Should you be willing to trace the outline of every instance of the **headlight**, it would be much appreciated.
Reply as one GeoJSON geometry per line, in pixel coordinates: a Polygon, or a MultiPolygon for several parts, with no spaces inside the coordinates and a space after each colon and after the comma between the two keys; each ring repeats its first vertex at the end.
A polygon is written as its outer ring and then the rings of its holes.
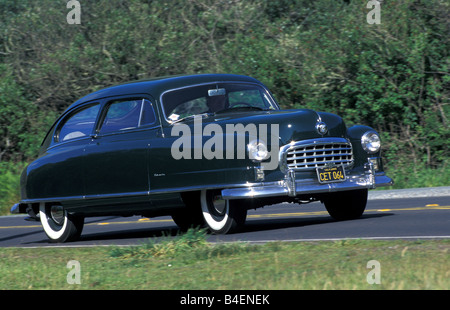
{"type": "Polygon", "coordinates": [[[379,151],[381,146],[381,141],[379,136],[376,132],[372,131],[369,131],[364,134],[361,139],[362,146],[365,151],[370,154],[371,154],[375,153],[379,151]]]}
{"type": "Polygon", "coordinates": [[[268,158],[269,153],[266,146],[263,142],[255,140],[256,141],[253,141],[248,144],[248,148],[249,158],[256,161],[262,161],[268,158]]]}

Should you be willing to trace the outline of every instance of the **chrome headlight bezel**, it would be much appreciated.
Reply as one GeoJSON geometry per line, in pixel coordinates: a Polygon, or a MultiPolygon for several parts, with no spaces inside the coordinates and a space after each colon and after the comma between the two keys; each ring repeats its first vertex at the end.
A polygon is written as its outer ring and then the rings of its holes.
{"type": "Polygon", "coordinates": [[[369,154],[373,154],[378,153],[381,147],[381,141],[380,137],[377,132],[373,131],[367,131],[361,138],[361,144],[364,150],[369,154]]]}

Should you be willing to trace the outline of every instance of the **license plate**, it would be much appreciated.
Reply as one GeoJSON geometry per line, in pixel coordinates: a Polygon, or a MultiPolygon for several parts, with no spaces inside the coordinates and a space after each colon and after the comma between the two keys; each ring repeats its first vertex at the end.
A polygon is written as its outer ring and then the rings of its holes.
{"type": "Polygon", "coordinates": [[[345,172],[342,166],[337,166],[333,167],[317,168],[317,173],[319,182],[321,183],[325,183],[340,182],[345,181],[346,177],[345,176],[345,172]]]}

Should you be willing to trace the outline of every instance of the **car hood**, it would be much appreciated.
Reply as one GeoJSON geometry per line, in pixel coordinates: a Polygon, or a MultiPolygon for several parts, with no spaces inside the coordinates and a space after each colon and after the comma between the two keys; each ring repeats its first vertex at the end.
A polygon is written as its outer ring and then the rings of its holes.
{"type": "MultiPolygon", "coordinates": [[[[212,114],[204,117],[202,120],[203,125],[214,123],[222,125],[230,124],[236,126],[236,124],[241,124],[245,126],[249,124],[255,124],[259,130],[261,124],[266,124],[269,133],[273,131],[273,125],[277,125],[281,146],[294,141],[326,137],[346,137],[346,127],[341,117],[334,114],[323,112],[318,112],[308,109],[294,109],[292,110],[248,111],[233,111],[222,113],[212,114]],[[319,122],[323,122],[327,125],[328,131],[326,134],[322,135],[318,133],[316,126],[319,122]]],[[[193,125],[195,120],[192,119],[181,122],[188,125],[193,125]]]]}

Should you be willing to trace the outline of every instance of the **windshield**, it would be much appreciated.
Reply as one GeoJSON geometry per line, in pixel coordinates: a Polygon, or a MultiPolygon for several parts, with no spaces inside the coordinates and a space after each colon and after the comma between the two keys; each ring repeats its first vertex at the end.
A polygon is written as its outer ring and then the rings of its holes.
{"type": "Polygon", "coordinates": [[[191,116],[208,113],[224,113],[237,110],[247,111],[268,110],[278,110],[278,107],[271,97],[266,89],[259,85],[244,83],[213,83],[211,84],[194,86],[175,90],[167,92],[162,96],[162,103],[166,119],[172,122],[175,122],[191,116]]]}

